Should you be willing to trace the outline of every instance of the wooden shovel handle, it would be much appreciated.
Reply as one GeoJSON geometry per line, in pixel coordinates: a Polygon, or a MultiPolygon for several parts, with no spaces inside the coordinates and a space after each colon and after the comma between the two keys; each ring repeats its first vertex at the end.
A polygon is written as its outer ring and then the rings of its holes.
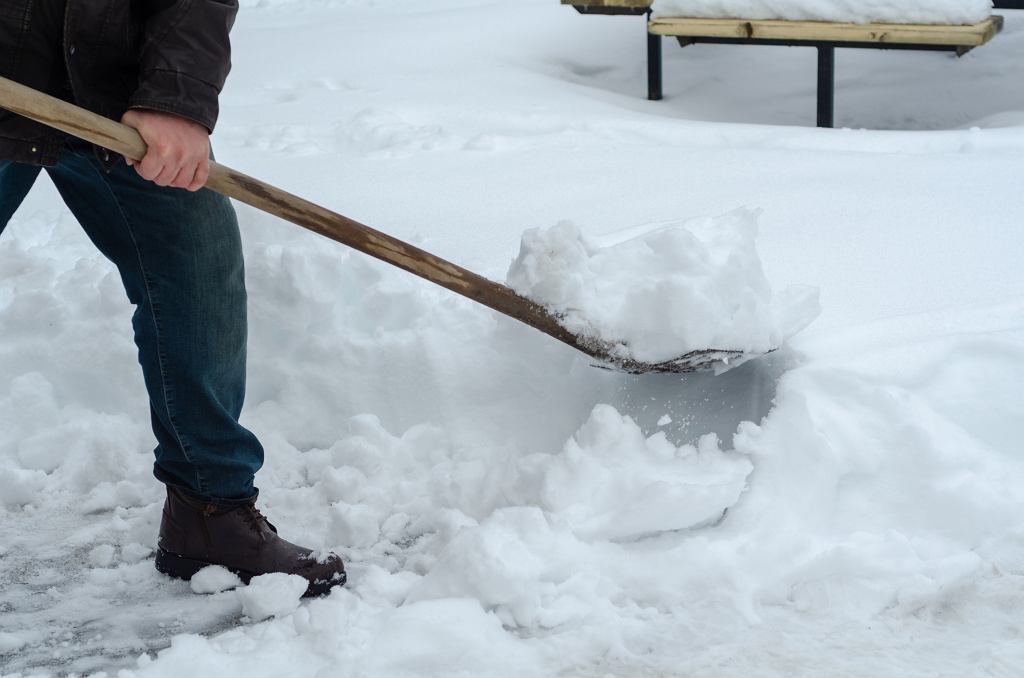
{"type": "MultiPolygon", "coordinates": [[[[407,271],[527,324],[588,354],[593,354],[596,347],[565,330],[543,307],[516,294],[508,288],[386,234],[218,163],[212,161],[207,188],[308,229],[407,271]]],[[[148,147],[135,129],[4,78],[0,77],[0,106],[31,119],[135,160],[141,160],[148,147]]]]}

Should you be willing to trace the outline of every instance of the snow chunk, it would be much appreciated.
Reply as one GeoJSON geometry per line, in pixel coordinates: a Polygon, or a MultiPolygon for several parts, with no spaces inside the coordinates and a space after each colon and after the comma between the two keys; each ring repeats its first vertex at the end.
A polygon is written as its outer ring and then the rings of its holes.
{"type": "Polygon", "coordinates": [[[590,546],[576,539],[564,529],[554,530],[541,510],[535,507],[510,507],[497,510],[478,527],[467,529],[453,539],[441,555],[437,564],[423,579],[407,600],[412,602],[428,599],[471,598],[495,613],[505,626],[512,627],[551,629],[565,624],[579,623],[604,605],[608,597],[607,582],[586,564],[598,560],[590,546]]]}
{"type": "Polygon", "coordinates": [[[93,567],[102,568],[109,567],[113,562],[115,554],[115,548],[109,544],[102,544],[91,549],[88,555],[88,560],[93,567]]]}
{"type": "Polygon", "coordinates": [[[742,209],[720,216],[673,223],[638,237],[603,248],[584,236],[576,225],[564,221],[547,230],[532,229],[523,234],[521,250],[508,271],[507,284],[518,293],[540,303],[560,318],[560,322],[573,333],[609,343],[617,356],[648,362],[671,360],[689,352],[709,348],[738,350],[756,354],[770,351],[811,322],[819,312],[816,288],[788,288],[784,294],[774,297],[756,250],[757,211],[742,209]]]}
{"type": "Polygon", "coordinates": [[[584,425],[566,445],[562,453],[550,461],[542,479],[541,506],[567,522],[578,537],[593,540],[628,539],[662,531],[683,529],[718,520],[727,508],[735,504],[744,490],[753,465],[744,455],[722,453],[714,433],[702,437],[697,446],[687,445],[677,448],[660,432],[646,439],[637,424],[608,405],[597,405],[584,425]]]}
{"type": "Polygon", "coordinates": [[[652,8],[655,17],[737,18],[746,19],[772,19],[867,23],[972,24],[982,21],[991,15],[991,0],[887,0],[880,2],[821,0],[655,0],[652,8]]]}
{"type": "Polygon", "coordinates": [[[301,596],[308,587],[308,582],[302,576],[279,573],[270,573],[252,578],[248,586],[237,591],[237,595],[243,606],[243,614],[255,621],[287,615],[295,611],[299,606],[301,596]]]}
{"type": "Polygon", "coordinates": [[[241,586],[242,582],[238,576],[223,566],[211,565],[200,570],[191,578],[190,583],[191,590],[195,593],[200,594],[216,593],[241,586]]]}
{"type": "Polygon", "coordinates": [[[131,564],[136,563],[148,557],[152,552],[152,548],[135,542],[131,542],[121,547],[121,561],[131,564]]]}

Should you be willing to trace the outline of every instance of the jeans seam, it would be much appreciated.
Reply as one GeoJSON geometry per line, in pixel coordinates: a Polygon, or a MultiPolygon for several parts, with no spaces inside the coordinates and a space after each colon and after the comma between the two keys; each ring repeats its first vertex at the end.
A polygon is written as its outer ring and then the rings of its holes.
{"type": "Polygon", "coordinates": [[[95,167],[93,158],[89,158],[89,165],[97,172],[115,204],[124,224],[135,252],[142,278],[146,296],[150,306],[152,320],[156,336],[156,353],[161,381],[161,389],[164,399],[164,407],[174,435],[185,458],[195,469],[197,486],[201,494],[206,494],[206,485],[201,470],[189,453],[189,448],[180,432],[172,410],[173,396],[167,384],[166,359],[161,326],[158,316],[157,304],[150,288],[150,277],[144,264],[133,228],[120,200],[110,183],[107,175],[95,167]]]}

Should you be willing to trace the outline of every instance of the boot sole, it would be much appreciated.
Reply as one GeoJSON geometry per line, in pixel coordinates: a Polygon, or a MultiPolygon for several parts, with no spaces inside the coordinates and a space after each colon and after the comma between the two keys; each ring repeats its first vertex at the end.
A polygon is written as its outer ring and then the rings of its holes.
{"type": "MultiPolygon", "coordinates": [[[[209,566],[218,564],[184,557],[166,551],[158,547],[155,559],[155,566],[158,571],[173,578],[190,581],[193,576],[202,569],[209,566]]],[[[337,581],[323,581],[309,582],[307,590],[303,593],[303,597],[322,596],[329,592],[332,587],[345,585],[348,576],[343,573],[337,581]]],[[[242,570],[221,565],[241,579],[246,586],[256,574],[242,570]]]]}

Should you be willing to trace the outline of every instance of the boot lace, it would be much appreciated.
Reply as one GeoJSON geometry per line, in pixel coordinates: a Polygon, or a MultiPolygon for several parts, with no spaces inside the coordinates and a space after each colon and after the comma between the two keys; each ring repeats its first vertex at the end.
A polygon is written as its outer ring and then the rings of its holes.
{"type": "Polygon", "coordinates": [[[249,527],[259,535],[261,542],[266,542],[266,536],[264,532],[260,527],[260,523],[265,523],[272,531],[276,533],[276,529],[254,504],[244,506],[240,508],[243,520],[249,527]]]}

